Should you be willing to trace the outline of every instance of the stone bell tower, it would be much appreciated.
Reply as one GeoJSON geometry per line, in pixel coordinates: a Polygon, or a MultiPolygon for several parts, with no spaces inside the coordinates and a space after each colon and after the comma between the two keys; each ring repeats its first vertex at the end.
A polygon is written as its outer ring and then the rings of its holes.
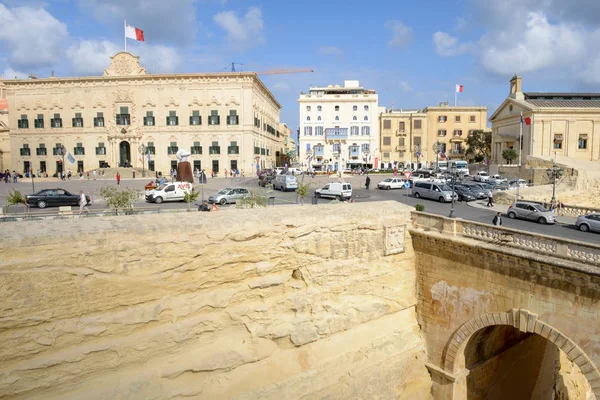
{"type": "Polygon", "coordinates": [[[509,96],[512,98],[520,100],[524,100],[524,96],[522,90],[522,78],[515,73],[515,74],[510,81],[510,92],[509,96]]]}

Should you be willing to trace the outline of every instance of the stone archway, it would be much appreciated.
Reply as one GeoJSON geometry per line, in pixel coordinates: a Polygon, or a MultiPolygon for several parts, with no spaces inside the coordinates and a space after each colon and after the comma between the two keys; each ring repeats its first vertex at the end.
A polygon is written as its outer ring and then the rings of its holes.
{"type": "MultiPolygon", "coordinates": [[[[465,366],[464,352],[470,339],[478,332],[489,327],[503,325],[511,326],[524,333],[536,334],[548,340],[565,353],[567,359],[577,365],[586,378],[596,397],[600,400],[600,372],[593,362],[576,343],[553,327],[538,319],[536,314],[523,309],[513,309],[507,312],[483,314],[463,324],[452,336],[444,352],[442,362],[443,368],[449,375],[458,378],[454,383],[457,390],[452,391],[456,394],[463,392],[465,388],[459,386],[466,386],[464,381],[468,373],[465,366]]],[[[459,396],[455,398],[463,398],[459,396]]]]}
{"type": "Polygon", "coordinates": [[[125,167],[132,164],[131,156],[131,147],[129,142],[124,140],[120,142],[119,147],[119,167],[125,167]]]}

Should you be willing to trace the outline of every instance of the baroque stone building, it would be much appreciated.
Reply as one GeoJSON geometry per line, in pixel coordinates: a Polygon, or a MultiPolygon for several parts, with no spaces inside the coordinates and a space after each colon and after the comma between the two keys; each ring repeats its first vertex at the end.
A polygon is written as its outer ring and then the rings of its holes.
{"type": "Polygon", "coordinates": [[[3,79],[0,79],[0,172],[11,167],[10,158],[10,145],[8,121],[8,103],[6,97],[6,90],[3,79]]]}
{"type": "Polygon", "coordinates": [[[112,57],[111,65],[98,77],[50,78],[5,81],[10,108],[9,119],[12,169],[20,171],[46,171],[50,174],[61,172],[63,164],[74,171],[87,171],[106,166],[145,168],[166,173],[177,164],[176,153],[180,148],[192,152],[189,160],[195,168],[218,172],[237,168],[249,172],[258,168],[270,168],[275,166],[277,152],[283,151],[283,136],[279,131],[281,106],[255,73],[238,72],[173,74],[148,74],[139,63],[139,58],[126,52],[121,52],[112,57]],[[62,154],[60,147],[65,147],[66,156],[62,154]],[[147,149],[141,154],[142,144],[147,149]]]}
{"type": "Polygon", "coordinates": [[[431,166],[435,165],[436,155],[433,146],[439,144],[440,159],[464,159],[466,139],[472,130],[486,130],[487,108],[484,106],[450,106],[445,102],[437,106],[413,110],[387,110],[379,115],[381,127],[381,148],[383,165],[387,166],[396,162],[401,166],[410,166],[414,168],[427,165],[431,166]]]}
{"type": "Polygon", "coordinates": [[[522,132],[522,163],[526,156],[559,156],[582,160],[600,161],[600,93],[522,92],[522,77],[515,75],[510,82],[510,94],[490,118],[492,125],[492,160],[500,164],[505,163],[501,155],[505,149],[513,148],[519,151],[519,139],[522,114],[524,120],[522,132]]]}

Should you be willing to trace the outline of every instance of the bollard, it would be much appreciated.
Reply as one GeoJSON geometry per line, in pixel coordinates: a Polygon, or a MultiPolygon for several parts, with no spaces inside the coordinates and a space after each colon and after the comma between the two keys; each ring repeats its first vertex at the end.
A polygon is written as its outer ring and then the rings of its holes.
{"type": "Polygon", "coordinates": [[[135,171],[133,171],[133,179],[135,179],[135,171]]]}
{"type": "Polygon", "coordinates": [[[317,205],[318,203],[318,198],[315,196],[313,196],[312,199],[312,205],[317,205]]]}

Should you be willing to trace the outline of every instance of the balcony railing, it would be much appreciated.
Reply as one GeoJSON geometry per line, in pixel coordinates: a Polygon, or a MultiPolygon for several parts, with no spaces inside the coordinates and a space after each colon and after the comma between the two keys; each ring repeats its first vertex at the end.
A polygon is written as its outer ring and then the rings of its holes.
{"type": "Polygon", "coordinates": [[[327,128],[325,129],[326,139],[329,140],[346,140],[348,137],[348,128],[327,128]]]}
{"type": "Polygon", "coordinates": [[[322,146],[316,146],[313,148],[314,152],[314,156],[324,156],[324,147],[322,146]]]}

